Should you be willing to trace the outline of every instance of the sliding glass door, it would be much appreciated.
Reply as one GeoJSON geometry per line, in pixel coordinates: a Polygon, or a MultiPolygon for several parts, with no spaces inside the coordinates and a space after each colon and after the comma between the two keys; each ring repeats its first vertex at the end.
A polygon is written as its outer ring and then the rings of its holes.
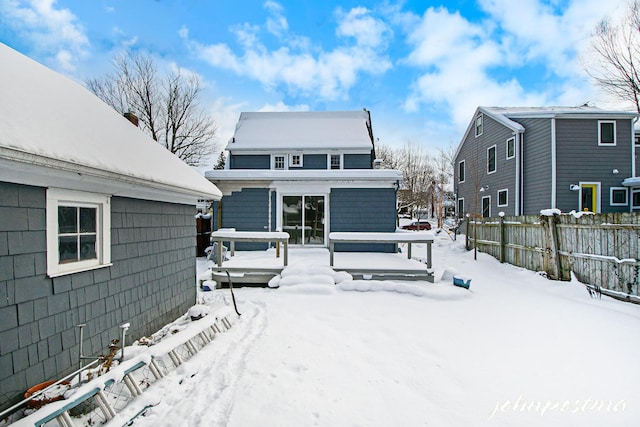
{"type": "Polygon", "coordinates": [[[299,195],[282,196],[282,229],[290,235],[290,244],[325,246],[325,232],[324,228],[325,218],[325,196],[299,195]]]}

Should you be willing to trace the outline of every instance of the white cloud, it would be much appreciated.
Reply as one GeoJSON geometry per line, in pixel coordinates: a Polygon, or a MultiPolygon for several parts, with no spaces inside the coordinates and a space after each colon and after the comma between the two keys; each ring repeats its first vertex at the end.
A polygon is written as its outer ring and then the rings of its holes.
{"type": "Polygon", "coordinates": [[[267,18],[266,27],[269,32],[277,36],[280,36],[287,32],[289,28],[287,19],[283,15],[284,8],[278,3],[271,0],[269,0],[264,3],[264,7],[271,15],[267,18]]]}
{"type": "MultiPolygon", "coordinates": [[[[316,96],[322,99],[334,100],[347,98],[349,89],[355,84],[360,73],[382,74],[392,66],[386,54],[381,53],[386,32],[381,21],[373,20],[366,9],[358,8],[341,16],[342,20],[338,27],[338,34],[355,38],[356,44],[342,44],[329,51],[325,51],[318,47],[311,46],[308,39],[288,34],[286,38],[295,40],[293,44],[287,44],[271,49],[261,42],[259,38],[260,27],[248,24],[236,26],[232,29],[242,48],[242,52],[236,52],[228,45],[224,43],[205,45],[189,38],[186,30],[181,30],[181,35],[193,52],[214,67],[225,69],[260,82],[267,88],[286,87],[290,93],[316,96]],[[362,23],[373,23],[371,28],[363,29],[362,23]]],[[[268,2],[264,5],[273,13],[283,13],[278,3],[268,2]]]]}
{"type": "Polygon", "coordinates": [[[310,107],[306,104],[288,105],[281,101],[280,101],[275,104],[265,104],[256,111],[263,112],[278,112],[299,111],[309,111],[310,107]]]}
{"type": "Polygon", "coordinates": [[[337,11],[340,22],[336,32],[337,35],[342,36],[352,37],[356,39],[357,45],[376,48],[385,44],[385,40],[391,32],[390,28],[381,20],[374,18],[369,10],[363,7],[356,7],[346,13],[341,10],[337,11]]]}
{"type": "Polygon", "coordinates": [[[47,62],[52,62],[55,67],[67,72],[75,71],[74,62],[88,53],[89,42],[83,28],[77,21],[76,16],[67,9],[56,8],[56,0],[32,0],[28,1],[10,0],[0,1],[0,13],[6,17],[5,22],[24,39],[29,41],[33,46],[33,48],[47,56],[47,62]]]}

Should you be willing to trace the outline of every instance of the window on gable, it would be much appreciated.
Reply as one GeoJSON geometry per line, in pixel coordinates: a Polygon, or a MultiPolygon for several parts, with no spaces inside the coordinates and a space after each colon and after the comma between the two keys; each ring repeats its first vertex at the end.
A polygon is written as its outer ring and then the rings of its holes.
{"type": "Polygon", "coordinates": [[[483,114],[481,113],[476,117],[475,122],[475,136],[477,137],[483,134],[483,114]]]}
{"type": "Polygon", "coordinates": [[[342,167],[341,155],[339,154],[331,154],[330,157],[330,169],[341,169],[342,167]]]}
{"type": "Polygon", "coordinates": [[[301,167],[303,166],[302,161],[302,155],[298,154],[292,154],[291,157],[290,166],[293,167],[301,167]]]}
{"type": "Polygon", "coordinates": [[[497,206],[499,207],[503,207],[508,206],[508,189],[498,190],[498,197],[497,206]]]}
{"type": "Polygon", "coordinates": [[[628,206],[628,190],[624,187],[612,187],[610,190],[610,206],[628,206]]]}
{"type": "Polygon", "coordinates": [[[464,182],[465,180],[465,161],[463,160],[459,162],[458,171],[458,179],[460,183],[464,182]]]}
{"type": "Polygon", "coordinates": [[[497,167],[496,162],[496,147],[495,145],[493,146],[488,148],[487,151],[487,173],[490,174],[495,172],[497,167]]]}
{"type": "Polygon", "coordinates": [[[515,157],[515,137],[510,137],[506,142],[506,158],[509,159],[515,157]]]}
{"type": "Polygon", "coordinates": [[[47,274],[51,277],[97,268],[110,265],[110,200],[109,196],[58,189],[47,189],[47,196],[46,226],[47,244],[47,274]]]}
{"type": "Polygon", "coordinates": [[[283,155],[277,155],[273,157],[273,168],[277,170],[284,170],[285,168],[285,156],[283,155]]]}
{"type": "Polygon", "coordinates": [[[612,146],[616,145],[616,121],[598,121],[598,145],[607,145],[612,146]]]}

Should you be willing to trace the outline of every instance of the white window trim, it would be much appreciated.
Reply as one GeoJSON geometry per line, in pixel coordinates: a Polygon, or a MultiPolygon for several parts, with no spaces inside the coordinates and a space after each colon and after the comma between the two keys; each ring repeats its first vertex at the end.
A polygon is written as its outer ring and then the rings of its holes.
{"type": "Polygon", "coordinates": [[[629,193],[626,187],[611,187],[610,190],[610,206],[628,206],[629,204],[629,193]],[[625,192],[625,202],[623,203],[614,203],[613,200],[613,194],[615,190],[620,190],[625,192]]]}
{"type": "Polygon", "coordinates": [[[640,205],[634,205],[633,202],[633,198],[634,194],[639,193],[640,193],[640,189],[635,189],[631,191],[630,199],[629,201],[631,205],[631,209],[639,209],[640,207],[640,205]]]}
{"type": "Polygon", "coordinates": [[[474,122],[474,131],[475,137],[479,137],[483,134],[484,126],[483,113],[480,113],[475,117],[474,122]],[[480,121],[480,131],[478,134],[478,118],[480,121]]]}
{"type": "Polygon", "coordinates": [[[490,195],[488,196],[483,196],[481,200],[481,204],[480,209],[481,207],[481,214],[480,212],[481,217],[484,217],[484,208],[483,210],[484,203],[484,199],[488,199],[489,202],[488,207],[489,208],[488,217],[489,219],[491,216],[491,197],[490,195]]]}
{"type": "Polygon", "coordinates": [[[508,160],[514,158],[515,158],[515,137],[510,137],[512,138],[507,139],[506,144],[506,159],[508,160]],[[513,143],[513,155],[511,156],[509,156],[509,142],[512,141],[513,143]]]}
{"type": "Polygon", "coordinates": [[[464,179],[457,181],[460,183],[464,183],[466,179],[466,164],[465,160],[463,160],[458,163],[458,180],[460,177],[460,165],[464,166],[463,167],[464,173],[464,179]]]}
{"type": "Polygon", "coordinates": [[[273,154],[271,157],[271,169],[274,170],[287,170],[288,168],[288,161],[287,163],[288,156],[285,154],[273,154]],[[283,157],[284,164],[283,168],[279,169],[281,168],[276,169],[276,157],[283,157]]]}
{"type": "Polygon", "coordinates": [[[614,120],[599,120],[598,123],[598,145],[601,146],[616,146],[617,144],[616,125],[616,121],[614,120]],[[613,143],[605,143],[601,142],[601,136],[602,134],[601,129],[601,125],[607,123],[609,123],[613,124],[613,143]]]}
{"type": "Polygon", "coordinates": [[[500,207],[507,207],[508,205],[508,189],[499,189],[497,193],[497,206],[500,207]],[[500,193],[501,193],[504,192],[506,193],[506,203],[504,204],[500,204],[500,193]]]}
{"type": "Polygon", "coordinates": [[[487,162],[486,166],[487,174],[488,175],[495,173],[497,170],[497,145],[494,144],[494,145],[487,148],[487,162]],[[495,168],[493,171],[489,171],[489,152],[492,148],[493,149],[495,150],[494,157],[495,168]]]}
{"type": "Polygon", "coordinates": [[[456,203],[456,208],[458,211],[457,213],[458,217],[462,217],[459,215],[464,214],[465,205],[464,207],[464,198],[458,198],[457,205],[456,203]],[[463,210],[462,208],[462,211],[464,212],[458,212],[460,211],[459,206],[460,208],[460,200],[462,203],[463,210]]]}
{"type": "Polygon", "coordinates": [[[338,154],[334,153],[332,154],[327,154],[327,169],[332,170],[342,170],[344,167],[344,154],[342,153],[338,154]],[[332,169],[331,164],[331,157],[333,156],[339,156],[340,162],[340,167],[336,169],[332,169]]]}
{"type": "Polygon", "coordinates": [[[289,159],[289,167],[292,168],[302,168],[303,166],[303,154],[299,153],[294,153],[296,154],[290,154],[289,159]],[[296,156],[298,156],[300,160],[299,164],[294,164],[293,158],[296,156]]]}
{"type": "Polygon", "coordinates": [[[110,266],[111,262],[111,247],[110,196],[105,195],[52,188],[48,188],[46,195],[46,225],[47,247],[47,276],[53,277],[110,266]],[[58,209],[59,205],[76,206],[89,206],[97,208],[96,240],[96,259],[62,264],[59,263],[58,232],[58,209]]]}

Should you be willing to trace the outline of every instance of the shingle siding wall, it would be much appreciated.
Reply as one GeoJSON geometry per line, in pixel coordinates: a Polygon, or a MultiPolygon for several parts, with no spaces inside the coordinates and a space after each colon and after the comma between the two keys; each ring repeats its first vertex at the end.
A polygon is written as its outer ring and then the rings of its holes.
{"type": "MultiPolygon", "coordinates": [[[[333,188],[330,195],[330,232],[393,232],[396,228],[396,212],[395,208],[396,194],[395,189],[351,189],[333,188]]],[[[394,252],[396,245],[380,244],[336,244],[335,251],[361,251],[394,252]]]]}
{"type": "MultiPolygon", "coordinates": [[[[234,228],[238,231],[268,231],[269,199],[269,189],[263,188],[246,188],[241,191],[235,192],[230,196],[223,197],[222,202],[222,228],[234,228]]],[[[268,244],[264,243],[237,243],[235,249],[242,250],[263,250],[267,248],[268,244]]]]}
{"type": "Polygon", "coordinates": [[[111,207],[112,266],[53,278],[46,277],[46,190],[42,188],[4,183],[0,183],[0,391],[0,407],[5,407],[29,387],[72,371],[77,365],[79,331],[76,324],[85,323],[84,354],[97,355],[103,352],[110,340],[120,336],[120,323],[131,322],[128,341],[150,334],[181,315],[196,301],[194,252],[195,242],[194,207],[113,197],[111,207]]]}
{"type": "Polygon", "coordinates": [[[271,169],[271,155],[234,155],[230,155],[229,166],[230,169],[271,169]]]}
{"type": "Polygon", "coordinates": [[[601,182],[601,206],[602,212],[624,212],[629,211],[629,206],[610,206],[610,187],[621,187],[621,181],[626,178],[632,176],[632,129],[630,120],[616,120],[616,146],[598,146],[598,120],[592,119],[564,119],[556,120],[557,156],[557,207],[563,211],[578,210],[579,192],[569,190],[570,184],[577,184],[581,181],[586,182],[601,182]],[[619,173],[613,174],[613,169],[617,169],[619,173]]]}

